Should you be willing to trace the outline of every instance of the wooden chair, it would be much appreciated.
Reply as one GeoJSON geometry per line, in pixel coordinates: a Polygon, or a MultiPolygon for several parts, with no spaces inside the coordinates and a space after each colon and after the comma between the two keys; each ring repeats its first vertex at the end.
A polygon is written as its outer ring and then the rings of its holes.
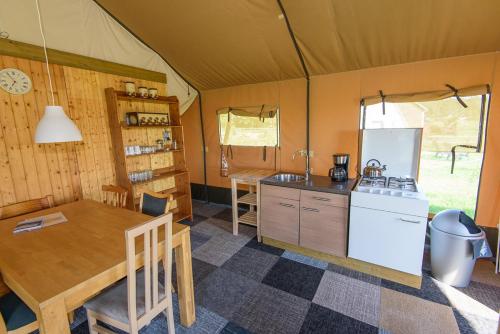
{"type": "Polygon", "coordinates": [[[30,200],[9,205],[0,208],[0,219],[5,219],[45,209],[49,208],[54,207],[54,199],[52,195],[48,195],[48,196],[41,198],[30,200]]]}
{"type": "Polygon", "coordinates": [[[172,213],[155,218],[142,225],[137,226],[126,231],[125,235],[127,262],[127,278],[102,293],[84,305],[86,309],[90,334],[111,333],[111,331],[97,324],[98,320],[127,332],[135,334],[143,327],[150,323],[152,319],[162,312],[167,316],[169,334],[175,334],[171,288],[172,260],[172,213]],[[165,273],[164,285],[158,283],[158,230],[162,225],[165,229],[164,256],[163,261],[165,273]],[[136,273],[136,262],[137,256],[136,241],[138,237],[144,240],[144,268],[136,273]]]}
{"type": "MultiPolygon", "coordinates": [[[[8,288],[2,280],[0,283],[1,292],[0,303],[0,334],[25,334],[33,332],[39,328],[35,313],[13,292],[9,292],[8,288]]],[[[4,219],[49,208],[54,207],[54,200],[52,194],[42,198],[30,200],[5,206],[0,208],[0,219],[4,219]]]]}
{"type": "Polygon", "coordinates": [[[27,334],[33,332],[39,328],[35,313],[16,295],[12,292],[0,297],[0,334],[27,334]]]}
{"type": "Polygon", "coordinates": [[[141,194],[140,203],[140,207],[139,205],[140,212],[152,216],[158,216],[162,215],[166,213],[170,210],[171,203],[173,200],[173,194],[165,194],[157,193],[149,191],[145,191],[141,194]]]}
{"type": "Polygon", "coordinates": [[[103,198],[103,202],[109,205],[121,208],[125,208],[127,200],[127,190],[119,186],[111,185],[102,185],[103,198]]]}

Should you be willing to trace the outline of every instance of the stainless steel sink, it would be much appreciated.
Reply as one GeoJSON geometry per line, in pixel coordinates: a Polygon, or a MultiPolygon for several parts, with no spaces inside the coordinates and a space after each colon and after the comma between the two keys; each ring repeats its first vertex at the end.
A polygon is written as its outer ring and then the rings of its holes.
{"type": "Polygon", "coordinates": [[[305,177],[301,175],[294,174],[280,173],[281,174],[277,174],[271,177],[274,181],[283,182],[297,182],[304,181],[305,179],[305,177]]]}

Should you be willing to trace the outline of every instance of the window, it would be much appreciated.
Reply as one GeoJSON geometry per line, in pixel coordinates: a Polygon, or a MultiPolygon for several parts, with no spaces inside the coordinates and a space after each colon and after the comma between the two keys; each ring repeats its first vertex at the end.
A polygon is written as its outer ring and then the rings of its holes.
{"type": "Polygon", "coordinates": [[[234,108],[225,108],[218,111],[219,132],[220,142],[221,145],[245,146],[279,146],[279,114],[277,106],[260,106],[258,107],[234,108]]]}
{"type": "Polygon", "coordinates": [[[430,202],[430,212],[435,213],[450,208],[463,210],[471,217],[475,217],[477,195],[484,150],[484,130],[486,122],[485,109],[487,102],[487,95],[461,97],[468,107],[461,106],[455,97],[435,101],[403,103],[386,103],[384,116],[381,103],[368,106],[362,118],[361,126],[367,129],[390,128],[423,128],[422,148],[419,171],[418,180],[430,202]]]}

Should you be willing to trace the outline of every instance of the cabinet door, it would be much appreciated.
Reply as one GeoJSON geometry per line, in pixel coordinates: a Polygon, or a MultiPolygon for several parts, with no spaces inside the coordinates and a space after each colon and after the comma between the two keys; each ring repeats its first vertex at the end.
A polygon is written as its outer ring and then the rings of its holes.
{"type": "Polygon", "coordinates": [[[265,196],[261,196],[260,222],[261,226],[261,232],[262,236],[296,245],[298,245],[299,231],[299,203],[298,201],[275,197],[265,196]]]}
{"type": "Polygon", "coordinates": [[[328,193],[312,191],[302,190],[300,196],[301,206],[307,206],[314,205],[312,206],[321,205],[327,205],[331,206],[347,208],[348,206],[348,196],[344,195],[328,193]]]}
{"type": "Polygon", "coordinates": [[[290,188],[278,186],[273,186],[265,184],[261,184],[261,196],[278,197],[292,200],[299,201],[301,192],[299,189],[290,188]]]}
{"type": "Polygon", "coordinates": [[[323,205],[305,205],[301,201],[300,214],[300,246],[325,253],[342,257],[346,256],[347,220],[347,210],[346,208],[323,205]]]}
{"type": "Polygon", "coordinates": [[[349,242],[349,249],[348,256],[357,259],[416,275],[421,275],[421,268],[425,238],[427,218],[421,217],[404,215],[397,213],[351,206],[350,215],[349,242]]]}

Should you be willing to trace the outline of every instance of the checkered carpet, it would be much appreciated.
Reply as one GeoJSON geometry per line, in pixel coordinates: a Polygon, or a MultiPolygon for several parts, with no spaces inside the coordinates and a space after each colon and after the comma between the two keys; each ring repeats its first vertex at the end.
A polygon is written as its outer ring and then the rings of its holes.
{"type": "MultiPolygon", "coordinates": [[[[496,333],[500,306],[500,278],[490,275],[493,265],[486,261],[478,261],[479,275],[466,289],[456,289],[445,285],[431,278],[426,255],[422,289],[415,289],[284,250],[260,244],[256,241],[254,228],[242,225],[238,236],[232,236],[231,209],[224,206],[210,205],[194,201],[193,208],[195,213],[194,222],[185,222],[191,226],[191,239],[193,251],[193,267],[197,321],[190,329],[180,325],[176,296],[174,300],[177,333],[395,333],[496,333]]],[[[140,333],[166,333],[166,319],[161,315],[140,333]]],[[[73,334],[88,333],[84,312],[80,309],[72,329],[73,334]]]]}

